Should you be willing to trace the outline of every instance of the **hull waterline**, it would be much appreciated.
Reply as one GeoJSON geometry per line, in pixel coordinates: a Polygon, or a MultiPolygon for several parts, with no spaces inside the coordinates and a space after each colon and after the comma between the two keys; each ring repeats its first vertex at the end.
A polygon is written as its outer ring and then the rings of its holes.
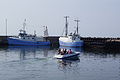
{"type": "Polygon", "coordinates": [[[72,54],[61,55],[59,54],[54,56],[54,58],[59,59],[63,59],[72,60],[76,59],[74,60],[79,59],[79,53],[74,53],[72,54]]]}
{"type": "Polygon", "coordinates": [[[84,44],[84,42],[80,41],[82,42],[67,42],[59,41],[60,46],[73,47],[82,47],[84,44]]]}

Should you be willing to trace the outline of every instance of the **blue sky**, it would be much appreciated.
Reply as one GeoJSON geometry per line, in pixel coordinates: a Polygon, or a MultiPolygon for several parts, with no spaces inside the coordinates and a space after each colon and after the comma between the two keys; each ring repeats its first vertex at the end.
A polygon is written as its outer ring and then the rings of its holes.
{"type": "Polygon", "coordinates": [[[76,24],[74,21],[75,19],[79,19],[80,20],[79,27],[79,32],[81,36],[86,37],[120,37],[120,0],[0,0],[0,35],[5,35],[5,20],[7,17],[8,23],[8,35],[17,35],[20,28],[21,29],[22,28],[22,24],[25,18],[27,20],[27,24],[26,28],[28,33],[33,33],[35,29],[37,31],[37,35],[43,35],[43,25],[48,26],[49,31],[49,35],[62,35],[63,30],[65,26],[65,21],[64,16],[70,16],[69,20],[69,32],[74,31],[76,24]]]}

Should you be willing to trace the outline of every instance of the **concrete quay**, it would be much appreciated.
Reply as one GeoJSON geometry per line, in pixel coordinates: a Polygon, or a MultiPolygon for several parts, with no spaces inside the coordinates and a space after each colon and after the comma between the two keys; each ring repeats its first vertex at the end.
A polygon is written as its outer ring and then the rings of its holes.
{"type": "MultiPolygon", "coordinates": [[[[95,46],[104,47],[120,47],[120,38],[108,38],[94,37],[81,37],[81,40],[85,41],[84,42],[84,47],[94,47],[92,46],[97,47],[95,46]]],[[[59,37],[61,36],[47,36],[49,37],[45,37],[44,36],[45,40],[49,40],[51,42],[51,46],[59,46],[59,37]]],[[[0,45],[8,45],[7,38],[7,37],[11,37],[9,36],[0,36],[0,45]]]]}

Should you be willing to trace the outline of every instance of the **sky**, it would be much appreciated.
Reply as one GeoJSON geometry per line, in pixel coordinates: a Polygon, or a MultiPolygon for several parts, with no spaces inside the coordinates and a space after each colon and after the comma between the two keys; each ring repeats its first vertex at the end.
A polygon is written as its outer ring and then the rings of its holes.
{"type": "Polygon", "coordinates": [[[64,27],[65,27],[65,20],[64,16],[69,16],[68,22],[69,24],[69,33],[74,31],[76,26],[75,19],[79,19],[80,20],[79,25],[79,34],[83,37],[120,37],[120,0],[0,0],[0,35],[6,35],[6,28],[5,19],[7,19],[7,31],[8,35],[18,35],[20,29],[22,29],[22,25],[25,18],[26,20],[26,31],[31,34],[35,33],[34,32],[35,29],[38,36],[43,34],[43,30],[44,30],[43,26],[48,26],[49,35],[62,35],[64,27]]]}

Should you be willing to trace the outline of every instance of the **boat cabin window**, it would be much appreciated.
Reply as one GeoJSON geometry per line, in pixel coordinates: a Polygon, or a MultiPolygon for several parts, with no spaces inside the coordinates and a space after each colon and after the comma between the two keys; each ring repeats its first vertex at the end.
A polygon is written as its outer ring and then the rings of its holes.
{"type": "Polygon", "coordinates": [[[22,33],[18,33],[20,34],[18,35],[22,37],[28,35],[23,33],[22,33]]]}
{"type": "Polygon", "coordinates": [[[72,36],[72,33],[70,33],[69,36],[72,36]]]}

